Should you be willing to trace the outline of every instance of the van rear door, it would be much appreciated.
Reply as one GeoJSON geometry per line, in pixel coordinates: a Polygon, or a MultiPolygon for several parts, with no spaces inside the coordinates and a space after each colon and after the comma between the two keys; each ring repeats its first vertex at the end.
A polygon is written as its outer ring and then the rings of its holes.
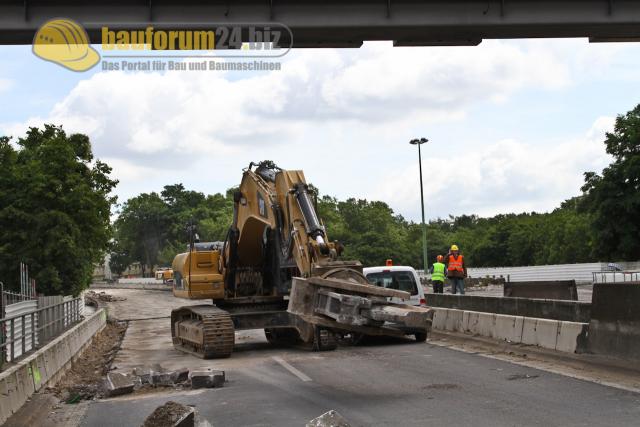
{"type": "Polygon", "coordinates": [[[420,295],[413,271],[407,270],[382,270],[378,272],[371,272],[366,274],[367,279],[376,286],[408,292],[411,296],[410,301],[406,301],[396,298],[390,298],[389,301],[402,304],[420,305],[420,295]]]}

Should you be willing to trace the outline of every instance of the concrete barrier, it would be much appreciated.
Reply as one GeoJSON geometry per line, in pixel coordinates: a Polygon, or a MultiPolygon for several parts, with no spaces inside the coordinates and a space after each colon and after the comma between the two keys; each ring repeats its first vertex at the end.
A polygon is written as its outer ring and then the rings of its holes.
{"type": "Polygon", "coordinates": [[[545,348],[552,349],[556,349],[557,338],[559,325],[559,321],[546,319],[526,318],[523,320],[522,339],[521,343],[525,344],[534,345],[545,348]]]}
{"type": "Polygon", "coordinates": [[[589,326],[588,347],[590,352],[636,361],[640,360],[640,285],[628,283],[596,283],[593,288],[592,305],[592,318],[589,326]]]}
{"type": "Polygon", "coordinates": [[[520,316],[513,316],[497,314],[494,317],[494,327],[492,331],[492,337],[496,339],[519,343],[523,341],[522,340],[524,317],[520,316]]]}
{"type": "Polygon", "coordinates": [[[587,346],[587,340],[589,328],[589,324],[574,322],[559,322],[557,339],[556,344],[556,350],[566,352],[582,352],[586,350],[587,346]]]}
{"type": "Polygon", "coordinates": [[[562,280],[560,281],[539,281],[517,282],[505,282],[503,290],[505,297],[531,298],[542,299],[569,300],[578,300],[577,289],[575,280],[562,280]]]}
{"type": "Polygon", "coordinates": [[[459,310],[448,310],[445,323],[445,330],[452,331],[457,331],[464,330],[463,323],[463,312],[459,310]]]}
{"type": "Polygon", "coordinates": [[[449,309],[437,308],[435,311],[432,321],[432,328],[439,330],[446,330],[445,328],[448,310],[449,309]]]}
{"type": "Polygon", "coordinates": [[[25,403],[30,396],[35,392],[46,386],[55,384],[64,374],[71,364],[90,343],[94,335],[103,329],[106,324],[106,312],[103,308],[96,312],[49,343],[0,373],[0,424],[2,424],[25,403]]]}
{"type": "Polygon", "coordinates": [[[479,296],[473,295],[431,294],[426,294],[428,306],[458,309],[459,310],[484,312],[516,316],[542,318],[583,323],[589,323],[591,315],[591,303],[565,300],[552,300],[506,297],[479,296]]]}
{"type": "Polygon", "coordinates": [[[588,323],[561,321],[527,317],[496,314],[434,307],[435,312],[432,326],[434,330],[450,331],[459,332],[512,342],[533,345],[549,349],[572,353],[585,351],[588,323]]]}

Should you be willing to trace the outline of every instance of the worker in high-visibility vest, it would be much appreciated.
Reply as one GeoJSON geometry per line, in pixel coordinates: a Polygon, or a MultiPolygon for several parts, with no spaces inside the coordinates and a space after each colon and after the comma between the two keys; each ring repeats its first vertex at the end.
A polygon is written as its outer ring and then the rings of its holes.
{"type": "Polygon", "coordinates": [[[431,270],[431,280],[433,288],[433,293],[443,293],[444,283],[446,275],[446,268],[443,262],[444,258],[442,255],[437,255],[436,262],[432,265],[431,270]]]}
{"type": "Polygon", "coordinates": [[[450,249],[450,252],[446,255],[447,276],[450,280],[452,284],[452,294],[461,293],[459,294],[464,295],[464,279],[467,275],[467,269],[465,264],[463,255],[459,253],[459,249],[457,245],[453,244],[450,249]]]}

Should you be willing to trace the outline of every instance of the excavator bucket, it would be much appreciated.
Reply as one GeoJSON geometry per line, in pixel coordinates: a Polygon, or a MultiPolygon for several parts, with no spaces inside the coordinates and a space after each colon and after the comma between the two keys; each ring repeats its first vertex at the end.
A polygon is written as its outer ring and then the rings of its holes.
{"type": "Polygon", "coordinates": [[[367,335],[380,335],[399,336],[410,334],[426,336],[430,332],[433,315],[433,310],[423,307],[392,303],[386,298],[393,297],[405,300],[409,299],[409,293],[346,280],[315,277],[309,278],[293,278],[292,287],[287,311],[306,323],[338,332],[355,332],[367,335]]]}

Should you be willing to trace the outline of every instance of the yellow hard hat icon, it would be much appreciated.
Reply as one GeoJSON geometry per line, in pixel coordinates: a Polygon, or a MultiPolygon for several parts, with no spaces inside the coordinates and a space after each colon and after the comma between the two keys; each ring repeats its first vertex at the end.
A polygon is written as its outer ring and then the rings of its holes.
{"type": "Polygon", "coordinates": [[[100,59],[98,52],[91,47],[88,36],[84,28],[75,21],[68,19],[52,19],[43,24],[37,32],[34,38],[33,45],[33,51],[35,55],[43,59],[60,65],[74,71],[84,71],[88,70],[97,64],[100,59]]]}
{"type": "Polygon", "coordinates": [[[459,250],[458,246],[454,244],[453,244],[450,249],[451,251],[455,251],[459,250]]]}

